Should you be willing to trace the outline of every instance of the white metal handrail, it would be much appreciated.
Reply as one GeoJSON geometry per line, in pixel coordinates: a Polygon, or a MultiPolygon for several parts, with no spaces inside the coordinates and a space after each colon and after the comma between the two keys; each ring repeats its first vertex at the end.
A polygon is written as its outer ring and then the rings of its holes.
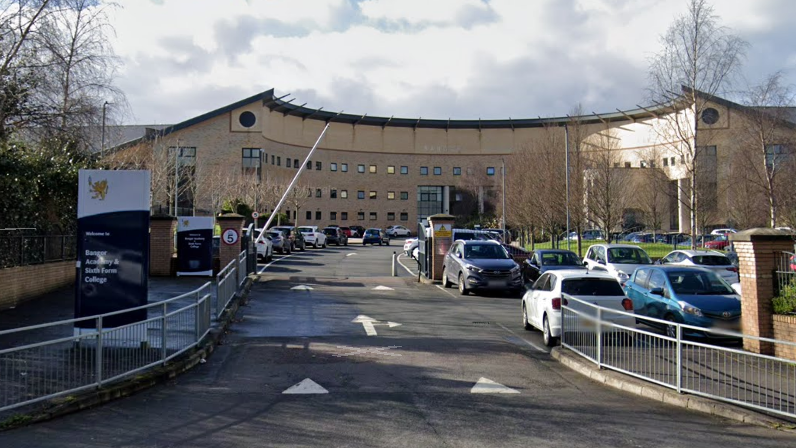
{"type": "Polygon", "coordinates": [[[219,318],[223,312],[232,300],[237,292],[237,271],[238,259],[233,259],[216,275],[216,291],[215,302],[213,308],[213,313],[215,318],[219,318]]]}
{"type": "Polygon", "coordinates": [[[562,321],[561,338],[562,346],[597,364],[601,368],[611,369],[682,392],[703,396],[789,417],[796,417],[796,361],[686,339],[683,335],[689,331],[738,340],[748,339],[764,343],[796,346],[796,342],[753,336],[726,330],[700,327],[653,318],[598,306],[564,293],[563,298],[590,308],[592,312],[577,310],[562,304],[562,321]],[[635,318],[637,322],[666,327],[676,327],[675,337],[655,333],[646,329],[620,325],[603,318],[609,316],[623,315],[635,318]]]}

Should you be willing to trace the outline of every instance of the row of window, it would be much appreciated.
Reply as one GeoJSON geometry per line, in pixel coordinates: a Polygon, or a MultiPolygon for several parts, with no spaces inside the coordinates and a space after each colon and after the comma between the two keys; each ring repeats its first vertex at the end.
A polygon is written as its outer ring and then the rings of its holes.
{"type": "MultiPolygon", "coordinates": [[[[329,197],[332,199],[349,199],[348,190],[329,189],[329,197]]],[[[409,192],[401,191],[399,194],[400,200],[409,200],[409,192]]],[[[378,199],[378,195],[377,191],[369,191],[367,197],[370,199],[378,199]]],[[[358,190],[357,193],[357,199],[366,199],[366,192],[363,190],[358,190]]],[[[387,199],[392,200],[396,199],[396,191],[387,191],[387,199]]],[[[323,198],[323,190],[319,188],[315,190],[315,198],[323,198]]],[[[311,196],[311,190],[309,196],[311,196]]]]}
{"type": "MultiPolygon", "coordinates": [[[[314,211],[314,220],[319,221],[323,220],[323,213],[320,211],[314,211]]],[[[334,212],[329,212],[329,219],[333,222],[338,220],[338,212],[332,211],[334,212]]],[[[368,212],[369,220],[373,221],[378,220],[378,212],[368,212]]],[[[396,212],[387,212],[387,221],[395,221],[396,216],[396,212]]],[[[305,217],[308,222],[313,220],[313,211],[305,211],[305,217]]],[[[400,221],[408,221],[408,213],[402,211],[399,215],[400,221]]],[[[340,220],[344,221],[348,221],[348,212],[339,212],[340,220]]],[[[359,211],[361,212],[357,212],[357,220],[361,221],[365,220],[365,212],[359,211]]]]}

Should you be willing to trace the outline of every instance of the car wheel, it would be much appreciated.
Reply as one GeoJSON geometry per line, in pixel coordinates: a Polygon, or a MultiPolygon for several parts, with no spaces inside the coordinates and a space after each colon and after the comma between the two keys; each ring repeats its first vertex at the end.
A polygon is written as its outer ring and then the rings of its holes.
{"type": "MultiPolygon", "coordinates": [[[[666,325],[666,335],[671,338],[676,338],[677,336],[677,326],[675,325],[666,325]]],[[[668,314],[664,319],[668,322],[676,322],[673,315],[672,314],[668,314]]]]}
{"type": "Polygon", "coordinates": [[[547,316],[545,314],[543,321],[543,339],[545,346],[552,347],[556,345],[556,338],[552,337],[547,316]]]}
{"type": "Polygon", "coordinates": [[[525,303],[523,303],[522,308],[522,321],[524,329],[529,331],[533,329],[532,325],[528,322],[526,307],[525,303]]]}
{"type": "Polygon", "coordinates": [[[322,248],[326,248],[327,247],[327,243],[325,240],[323,244],[322,243],[322,248]]]}
{"type": "Polygon", "coordinates": [[[364,246],[366,246],[366,243],[364,242],[361,244],[364,246]]]}
{"type": "Polygon", "coordinates": [[[382,246],[382,241],[380,241],[378,242],[379,246],[382,246]]]}
{"type": "Polygon", "coordinates": [[[317,239],[313,244],[313,248],[317,249],[318,247],[317,239]]]}
{"type": "Polygon", "coordinates": [[[444,288],[450,288],[452,285],[448,278],[446,269],[444,268],[443,267],[442,276],[442,283],[444,288]]]}
{"type": "Polygon", "coordinates": [[[344,246],[347,246],[348,245],[348,241],[347,240],[344,242],[344,246]]]}
{"type": "Polygon", "coordinates": [[[461,272],[458,277],[458,290],[461,296],[462,295],[468,295],[469,293],[468,289],[466,288],[464,276],[461,272]]]}
{"type": "Polygon", "coordinates": [[[390,244],[390,242],[388,239],[385,244],[387,246],[391,245],[390,244]]]}

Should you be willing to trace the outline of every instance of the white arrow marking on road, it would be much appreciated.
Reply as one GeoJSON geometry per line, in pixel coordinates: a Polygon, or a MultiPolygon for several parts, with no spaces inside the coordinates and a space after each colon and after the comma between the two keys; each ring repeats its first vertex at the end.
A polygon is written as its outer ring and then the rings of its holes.
{"type": "Polygon", "coordinates": [[[386,291],[390,291],[394,290],[394,288],[388,287],[386,286],[380,285],[371,289],[375,290],[386,291]]]}
{"type": "Polygon", "coordinates": [[[385,325],[391,328],[396,327],[402,325],[400,323],[392,322],[381,322],[379,321],[364,315],[358,315],[351,323],[361,323],[366,332],[367,336],[376,336],[377,334],[375,329],[375,325],[385,325]]]}
{"type": "Polygon", "coordinates": [[[291,288],[291,290],[313,290],[313,288],[309,286],[305,285],[299,285],[291,288]]]}
{"type": "Polygon", "coordinates": [[[312,380],[307,378],[282,392],[282,394],[328,394],[328,390],[327,390],[312,380]]]}
{"type": "Polygon", "coordinates": [[[495,382],[484,377],[481,377],[471,390],[471,393],[486,393],[509,394],[519,394],[520,392],[516,390],[495,382]]]}
{"type": "Polygon", "coordinates": [[[357,255],[357,253],[348,253],[347,252],[346,257],[357,255]]]}

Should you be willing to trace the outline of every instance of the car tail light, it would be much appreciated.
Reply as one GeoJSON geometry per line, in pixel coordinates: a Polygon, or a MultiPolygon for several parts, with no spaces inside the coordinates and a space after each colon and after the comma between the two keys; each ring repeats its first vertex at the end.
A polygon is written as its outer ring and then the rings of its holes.
{"type": "Polygon", "coordinates": [[[561,308],[561,303],[562,299],[560,298],[554,298],[551,300],[552,306],[552,308],[555,310],[560,310],[561,308]]]}
{"type": "Polygon", "coordinates": [[[738,268],[734,267],[729,267],[731,268],[726,268],[727,271],[736,272],[738,272],[738,268]]]}
{"type": "Polygon", "coordinates": [[[626,298],[622,300],[622,304],[623,308],[627,311],[632,311],[633,309],[633,303],[631,299],[627,298],[626,298]]]}

